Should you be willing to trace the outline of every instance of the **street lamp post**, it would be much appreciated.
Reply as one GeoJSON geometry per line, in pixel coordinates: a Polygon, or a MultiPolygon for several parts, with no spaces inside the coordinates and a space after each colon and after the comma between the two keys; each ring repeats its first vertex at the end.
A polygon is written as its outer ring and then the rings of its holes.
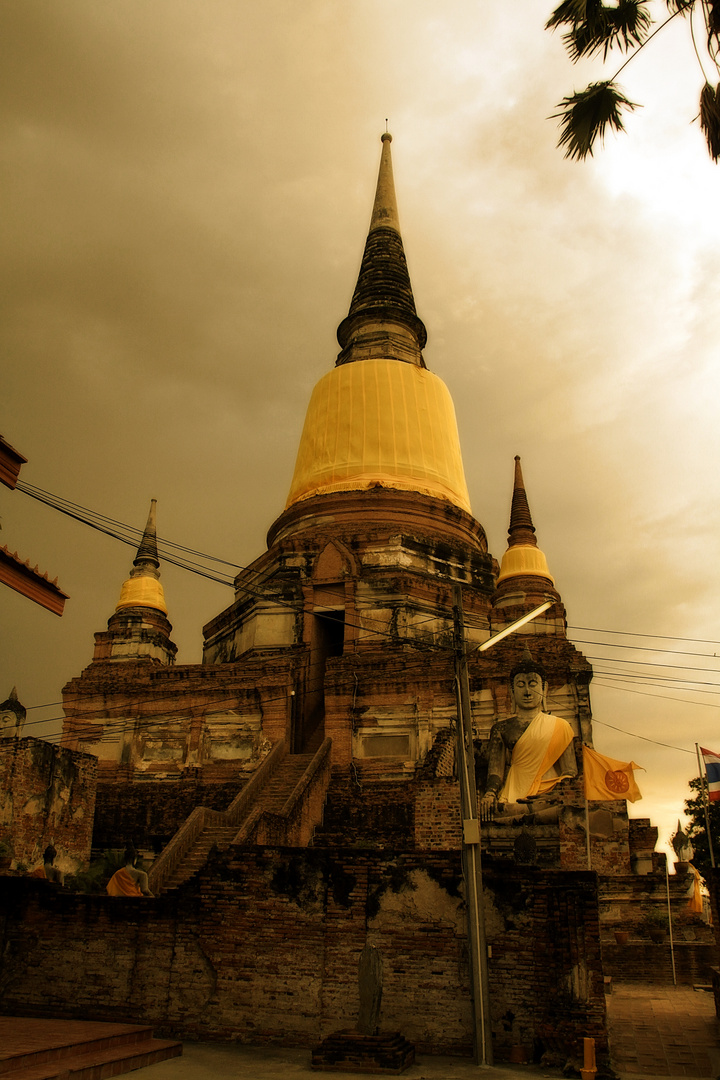
{"type": "MultiPolygon", "coordinates": [[[[461,588],[460,584],[453,584],[453,602],[455,681],[458,713],[457,736],[457,768],[460,787],[462,826],[462,862],[467,904],[470,966],[472,988],[475,1060],[477,1065],[489,1066],[493,1065],[492,1034],[489,997],[488,956],[485,929],[481,855],[481,826],[477,811],[477,792],[474,763],[474,748],[461,588]]],[[[478,651],[485,651],[497,642],[515,631],[552,606],[552,601],[548,601],[508,626],[479,646],[478,651]]]]}
{"type": "Polygon", "coordinates": [[[470,968],[472,987],[475,1062],[479,1065],[493,1065],[492,1038],[489,1002],[489,991],[482,881],[480,837],[480,824],[477,814],[477,791],[475,779],[474,751],[464,630],[461,586],[453,585],[453,608],[456,698],[458,707],[457,742],[457,770],[459,779],[463,830],[462,847],[462,861],[467,903],[470,968]]]}

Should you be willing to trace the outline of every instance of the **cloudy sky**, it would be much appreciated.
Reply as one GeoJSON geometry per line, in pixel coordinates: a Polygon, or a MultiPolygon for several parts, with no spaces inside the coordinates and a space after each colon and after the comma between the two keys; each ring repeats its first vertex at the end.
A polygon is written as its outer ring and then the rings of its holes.
{"type": "MultiPolygon", "coordinates": [[[[702,78],[683,22],[678,18],[622,75],[627,95],[644,105],[589,163],[567,162],[556,148],[555,104],[599,73],[597,63],[572,69],[558,37],[543,31],[552,0],[497,5],[475,0],[87,0],[5,0],[0,9],[0,113],[4,202],[2,225],[3,358],[0,431],[28,460],[20,479],[97,513],[141,529],[154,496],[162,537],[239,565],[262,553],[267,528],[284,507],[309,390],[335,362],[337,325],[347,312],[367,230],[385,119],[389,118],[402,229],[419,314],[429,328],[426,362],[448,385],[455,401],[472,504],[497,558],[505,550],[514,454],[520,454],[538,536],[568,611],[571,635],[596,666],[593,699],[598,749],[646,766],[633,816],[652,816],[666,838],[682,809],[697,742],[719,750],[720,534],[717,329],[720,324],[720,167],[710,164],[695,119],[702,78]]],[[[71,597],[61,620],[7,589],[0,590],[0,696],[15,684],[38,734],[57,732],[61,686],[90,663],[94,632],[104,628],[134,555],[129,548],[17,492],[1,491],[1,542],[51,573],[71,597]]],[[[231,589],[166,565],[163,580],[181,663],[200,661],[202,624],[231,602],[231,589]]]]}

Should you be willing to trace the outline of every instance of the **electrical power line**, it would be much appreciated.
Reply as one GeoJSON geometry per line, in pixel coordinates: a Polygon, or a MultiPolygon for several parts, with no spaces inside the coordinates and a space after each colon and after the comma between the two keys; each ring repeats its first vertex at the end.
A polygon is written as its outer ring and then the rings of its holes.
{"type": "Polygon", "coordinates": [[[647,667],[657,667],[681,671],[686,671],[703,672],[709,674],[713,673],[713,669],[699,667],[695,667],[688,665],[673,665],[660,663],[644,660],[634,660],[594,656],[587,654],[585,658],[589,660],[595,660],[599,662],[610,662],[635,665],[641,665],[647,667]]]}
{"type": "MultiPolygon", "coordinates": [[[[625,685],[617,689],[626,689],[628,684],[645,687],[651,686],[657,689],[668,690],[686,691],[707,696],[720,696],[720,683],[680,678],[664,675],[645,674],[638,672],[628,672],[615,670],[598,669],[594,670],[593,684],[603,679],[611,678],[624,680],[625,685]],[[704,689],[704,687],[714,687],[717,689],[704,689]]],[[[679,700],[664,695],[666,700],[679,700]]]]}
{"type": "MultiPolygon", "coordinates": [[[[136,547],[144,531],[23,481],[18,481],[17,489],[31,497],[68,516],[132,547],[136,547]]],[[[261,572],[197,550],[167,539],[158,537],[158,543],[164,561],[224,585],[234,585],[237,578],[227,574],[220,576],[218,572],[211,572],[195,560],[200,559],[213,564],[231,567],[239,572],[252,574],[258,579],[262,577],[261,572]],[[171,554],[168,549],[190,555],[193,559],[182,559],[171,554]]],[[[634,632],[583,627],[568,626],[568,630],[654,640],[700,643],[720,646],[718,641],[657,634],[641,634],[634,632]]],[[[705,656],[710,654],[683,653],[677,650],[664,650],[643,646],[621,645],[616,643],[579,640],[579,644],[600,645],[611,648],[622,648],[680,655],[705,656]]],[[[295,610],[293,606],[270,595],[265,591],[255,590],[246,581],[236,587],[295,610]]],[[[444,616],[432,614],[416,621],[416,625],[444,616]]],[[[452,618],[450,612],[447,617],[449,623],[452,618]]]]}
{"type": "Polygon", "coordinates": [[[649,639],[688,642],[699,644],[712,644],[720,647],[720,641],[705,639],[700,639],[677,636],[649,634],[625,631],[573,626],[568,625],[568,630],[578,630],[583,632],[600,633],[644,638],[649,639]]]}
{"type": "MultiPolygon", "coordinates": [[[[217,572],[211,572],[194,560],[183,559],[168,553],[167,548],[184,551],[210,562],[231,566],[245,574],[251,574],[262,581],[263,573],[194,550],[158,537],[158,555],[165,561],[217,583],[235,587],[236,592],[245,592],[298,614],[297,606],[281,599],[258,586],[227,575],[220,577],[217,572]]],[[[143,531],[25,483],[18,482],[17,487],[20,491],[81,523],[89,526],[136,549],[143,531]]],[[[360,622],[344,621],[352,628],[383,636],[387,635],[387,620],[375,619],[365,614],[360,622]],[[377,629],[371,625],[374,621],[379,624],[377,629]]],[[[335,621],[332,612],[314,611],[316,617],[335,621]]],[[[449,623],[453,616],[449,613],[447,618],[449,623]]],[[[414,644],[417,639],[406,639],[414,644]]],[[[429,620],[438,616],[427,616],[429,620]]]]}
{"type": "Polygon", "coordinates": [[[662,649],[652,646],[644,646],[625,644],[618,644],[610,642],[598,641],[589,641],[584,639],[572,638],[573,643],[613,649],[621,649],[639,652],[650,652],[656,655],[664,655],[687,656],[700,658],[702,657],[710,659],[717,658],[716,654],[681,651],[681,650],[662,649]]]}
{"type": "MultiPolygon", "coordinates": [[[[608,679],[618,677],[613,675],[605,676],[601,674],[598,680],[600,686],[603,686],[627,693],[632,693],[642,696],[649,697],[671,703],[675,702],[683,704],[687,704],[701,706],[716,709],[720,707],[717,703],[711,702],[700,701],[684,698],[680,698],[666,694],[655,694],[642,690],[620,685],[616,685],[608,681],[608,679]]],[[[701,691],[699,690],[695,693],[710,693],[707,691],[701,691]]]]}
{"type": "Polygon", "coordinates": [[[666,748],[681,752],[687,753],[694,755],[696,751],[676,746],[645,736],[633,732],[629,732],[616,726],[603,721],[593,719],[593,724],[597,723],[601,726],[609,728],[625,735],[629,736],[666,748]]]}
{"type": "MultiPolygon", "coordinates": [[[[144,706],[158,705],[166,695],[173,701],[177,692],[173,686],[164,695],[162,687],[158,687],[153,696],[132,700],[130,712],[118,717],[108,717],[108,712],[122,710],[123,706],[110,706],[100,719],[96,721],[87,716],[77,717],[58,716],[25,722],[25,727],[61,722],[68,719],[77,720],[79,724],[96,725],[105,724],[106,728],[127,726],[137,722],[163,725],[171,724],[177,721],[161,717],[137,717],[136,710],[144,706]]],[[[412,676],[428,673],[427,658],[409,658],[405,655],[395,655],[383,661],[383,674],[390,678],[396,678],[401,675],[412,676]]],[[[289,673],[298,680],[304,676],[306,683],[303,689],[306,694],[316,692],[325,687],[325,681],[307,682],[326,669],[326,660],[322,659],[306,665],[299,663],[296,670],[289,673]]],[[[217,690],[224,697],[206,702],[206,707],[237,706],[240,690],[229,697],[226,690],[217,690]]],[[[258,705],[265,705],[284,700],[287,695],[286,691],[281,694],[257,699],[258,705]]],[[[441,660],[447,658],[449,665],[452,661],[452,654],[449,648],[443,654],[437,651],[433,654],[441,660]]],[[[353,675],[368,675],[368,664],[346,674],[353,675]]],[[[378,661],[375,655],[372,660],[373,669],[377,668],[378,661]]],[[[454,674],[449,670],[448,679],[454,681],[454,674]]],[[[347,652],[345,657],[356,655],[347,652]]],[[[398,650],[403,646],[395,646],[398,650]]]]}
{"type": "MultiPolygon", "coordinates": [[[[211,581],[243,591],[298,614],[297,606],[272,595],[262,587],[262,573],[166,539],[157,538],[163,560],[211,581]],[[246,580],[238,583],[237,578],[221,570],[212,570],[202,563],[232,568],[242,574],[254,576],[259,584],[253,585],[246,580]]],[[[142,535],[142,530],[21,481],[16,485],[22,492],[73,519],[132,547],[136,547],[142,535]]],[[[700,686],[714,686],[719,684],[664,675],[657,672],[608,672],[599,670],[594,673],[597,679],[635,676],[667,689],[680,689],[679,683],[697,693],[710,694],[716,691],[700,690],[700,686]]],[[[570,626],[569,630],[645,640],[713,645],[720,646],[715,640],[570,626]]],[[[603,648],[650,652],[654,654],[713,658],[709,654],[603,641],[578,640],[578,644],[602,646],[603,648]]],[[[686,672],[709,672],[713,669],[659,663],[655,661],[588,656],[588,660],[604,663],[608,662],[686,672]]],[[[362,615],[359,622],[346,621],[346,626],[386,638],[388,620],[362,615]]],[[[447,649],[446,645],[414,638],[403,638],[398,644],[411,646],[416,649],[447,649]]],[[[416,627],[426,622],[445,620],[450,626],[452,615],[438,612],[413,619],[412,627],[416,627]]],[[[666,695],[646,695],[667,700],[707,706],[711,703],[680,699],[666,695]]],[[[333,613],[315,611],[314,616],[335,621],[333,613]]],[[[62,722],[66,717],[54,717],[29,724],[62,722]]],[[[445,636],[448,630],[438,630],[431,637],[445,636]]],[[[630,693],[643,693],[624,687],[612,687],[630,693]]],[[[57,702],[29,708],[46,708],[61,703],[57,702]]],[[[407,675],[408,666],[406,662],[401,666],[407,675]]]]}

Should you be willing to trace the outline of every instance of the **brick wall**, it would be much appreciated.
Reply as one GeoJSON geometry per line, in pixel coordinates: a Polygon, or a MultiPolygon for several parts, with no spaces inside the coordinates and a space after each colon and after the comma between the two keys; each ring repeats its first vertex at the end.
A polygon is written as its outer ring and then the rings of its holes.
{"type": "Polygon", "coordinates": [[[461,835],[460,791],[458,781],[452,778],[443,777],[429,781],[422,781],[418,784],[415,808],[415,841],[418,848],[430,850],[455,850],[459,848],[461,835]]]}
{"type": "Polygon", "coordinates": [[[198,778],[148,781],[131,783],[112,781],[99,781],[93,838],[93,849],[120,848],[132,841],[138,849],[143,848],[160,851],[197,806],[205,806],[215,810],[225,810],[247,781],[248,776],[239,776],[234,781],[223,783],[208,783],[198,778]]]}
{"type": "MultiPolygon", "coordinates": [[[[630,874],[598,877],[603,962],[606,974],[622,981],[636,981],[672,984],[673,976],[669,933],[661,943],[651,942],[646,921],[648,913],[657,911],[667,932],[667,886],[663,867],[662,871],[641,875],[630,874]],[[629,938],[627,944],[617,945],[614,934],[616,930],[628,932],[629,938]]],[[[676,977],[678,984],[711,983],[711,968],[718,963],[718,950],[712,927],[688,909],[689,893],[693,880],[691,874],[674,875],[668,878],[673,923],[672,927],[676,977]]]]}
{"type": "Polygon", "coordinates": [[[658,911],[666,922],[667,918],[667,891],[669,887],[675,937],[680,940],[711,942],[713,938],[711,928],[689,912],[689,901],[694,878],[688,873],[683,875],[673,874],[666,881],[664,866],[661,871],[643,875],[628,874],[599,877],[599,896],[602,926],[605,931],[626,930],[633,937],[648,937],[644,922],[649,911],[658,911]]]}
{"type": "Polygon", "coordinates": [[[601,1061],[607,1054],[606,1016],[597,899],[597,878],[592,872],[543,875],[539,881],[533,911],[533,949],[537,995],[535,1002],[535,1034],[544,1044],[565,1046],[579,1035],[595,1038],[601,1061]]]}
{"type": "MultiPolygon", "coordinates": [[[[624,800],[601,803],[591,802],[588,809],[587,819],[590,831],[590,868],[600,874],[627,874],[631,868],[627,806],[624,800]]],[[[569,869],[587,869],[587,842],[586,819],[582,778],[578,778],[564,788],[566,805],[561,808],[559,824],[560,858],[562,867],[569,869]]]]}
{"type": "Polygon", "coordinates": [[[414,784],[367,782],[368,767],[353,770],[334,766],[325,804],[322,826],[314,831],[313,845],[326,847],[336,845],[371,848],[412,849],[415,845],[414,839],[415,789],[414,784]]]}
{"type": "Polygon", "coordinates": [[[57,850],[56,866],[67,872],[73,871],[89,861],[96,791],[97,759],[90,755],[68,750],[36,738],[0,738],[0,839],[8,842],[12,848],[15,862],[23,862],[32,868],[42,864],[43,851],[51,842],[57,850]]]}
{"type": "MultiPolygon", "coordinates": [[[[667,986],[673,986],[673,958],[668,937],[661,943],[656,944],[649,941],[635,940],[623,945],[607,942],[603,944],[603,961],[605,973],[620,982],[658,983],[667,986]]],[[[712,969],[717,966],[718,958],[717,948],[711,943],[693,942],[682,940],[674,941],[675,978],[679,985],[703,984],[710,985],[712,981],[712,969]]]]}
{"type": "MultiPolygon", "coordinates": [[[[425,1052],[470,1053],[472,1041],[468,966],[459,858],[442,853],[402,854],[303,849],[233,848],[215,855],[204,871],[173,896],[137,900],[72,894],[29,879],[9,879],[0,903],[0,985],[5,1013],[142,1021],[185,1038],[275,1042],[308,1047],[332,1031],[350,1026],[358,1010],[357,963],[366,942],[379,947],[385,968],[381,1028],[399,1030],[425,1052]]],[[[601,1057],[607,1047],[594,875],[520,871],[510,868],[486,879],[488,941],[491,945],[490,986],[496,1059],[507,1060],[512,1046],[520,1041],[534,1045],[536,1056],[551,1048],[577,1058],[580,1037],[594,1034],[601,1057]]]]}

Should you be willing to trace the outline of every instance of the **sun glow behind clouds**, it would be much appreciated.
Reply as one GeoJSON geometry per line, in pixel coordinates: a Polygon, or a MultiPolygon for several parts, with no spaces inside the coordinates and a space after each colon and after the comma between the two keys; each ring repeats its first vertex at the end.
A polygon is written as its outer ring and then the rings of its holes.
{"type": "MultiPolygon", "coordinates": [[[[678,239],[698,247],[720,240],[720,215],[706,215],[708,201],[716,200],[720,183],[720,166],[710,160],[698,120],[699,96],[705,77],[694,51],[688,19],[676,18],[636,55],[617,78],[630,100],[642,107],[624,115],[626,134],[608,136],[604,145],[595,152],[592,167],[612,196],[632,196],[649,216],[662,215],[666,226],[673,223],[684,232],[678,239]]],[[[597,63],[592,64],[593,78],[608,77],[621,65],[621,54],[613,54],[600,75],[597,63]]],[[[713,65],[705,59],[700,35],[699,50],[710,79],[718,81],[713,65]]],[[[667,14],[664,3],[654,6],[659,17],[667,14]]]]}

